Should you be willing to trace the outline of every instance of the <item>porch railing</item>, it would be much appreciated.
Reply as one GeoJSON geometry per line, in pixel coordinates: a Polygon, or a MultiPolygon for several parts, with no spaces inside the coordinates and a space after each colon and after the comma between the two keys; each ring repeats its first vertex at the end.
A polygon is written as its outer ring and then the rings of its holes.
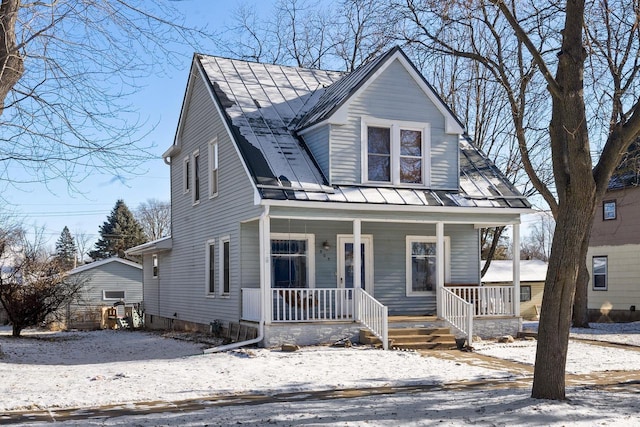
{"type": "Polygon", "coordinates": [[[468,345],[471,345],[473,334],[473,304],[466,301],[455,293],[451,288],[441,288],[440,296],[442,305],[442,318],[454,327],[466,335],[468,345]]]}
{"type": "Polygon", "coordinates": [[[261,315],[261,296],[260,298],[261,290],[258,288],[242,288],[242,319],[249,321],[260,321],[261,315]]]}
{"type": "Polygon", "coordinates": [[[473,305],[473,312],[474,316],[482,317],[495,316],[510,316],[515,314],[514,308],[514,304],[519,303],[519,299],[516,300],[513,286],[448,286],[446,288],[467,302],[473,305]]]}
{"type": "Polygon", "coordinates": [[[271,288],[272,299],[272,322],[307,322],[337,320],[355,320],[354,302],[355,294],[354,289],[334,288],[317,288],[313,289],[301,288],[271,288]]]}
{"type": "Polygon", "coordinates": [[[357,289],[356,296],[356,318],[371,331],[381,340],[384,350],[388,350],[388,308],[382,304],[362,289],[357,289]]]}

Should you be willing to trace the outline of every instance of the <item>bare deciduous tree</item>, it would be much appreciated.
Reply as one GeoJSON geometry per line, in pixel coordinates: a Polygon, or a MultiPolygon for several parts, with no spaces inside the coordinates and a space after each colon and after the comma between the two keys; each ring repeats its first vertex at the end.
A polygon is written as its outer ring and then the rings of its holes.
{"type": "Polygon", "coordinates": [[[633,0],[610,1],[589,3],[579,0],[561,3],[553,1],[530,4],[508,0],[495,0],[479,3],[453,0],[445,2],[404,0],[395,4],[405,22],[407,42],[417,44],[433,52],[450,54],[476,62],[488,70],[502,89],[502,96],[507,99],[523,165],[532,183],[548,204],[556,220],[556,225],[543,299],[532,394],[535,398],[565,399],[565,370],[569,331],[577,281],[581,290],[586,290],[586,253],[595,209],[607,188],[612,173],[630,143],[640,135],[640,104],[638,100],[640,35],[638,2],[633,0]],[[535,141],[544,141],[551,153],[554,187],[546,186],[532,161],[531,151],[535,141]],[[549,131],[545,139],[535,138],[535,129],[526,125],[531,105],[541,107],[537,120],[549,123],[549,131]],[[600,144],[599,156],[591,152],[590,133],[600,144]],[[587,107],[585,100],[593,101],[597,108],[587,107]]]}
{"type": "Polygon", "coordinates": [[[171,206],[170,202],[161,201],[157,199],[149,199],[145,202],[141,202],[134,214],[143,229],[145,234],[151,241],[166,237],[170,234],[171,228],[171,206]]]}
{"type": "Polygon", "coordinates": [[[4,308],[12,325],[12,336],[19,337],[24,328],[63,319],[65,315],[63,308],[76,299],[86,282],[88,278],[66,276],[66,267],[54,256],[48,254],[42,243],[41,234],[37,234],[33,241],[26,240],[26,233],[19,226],[0,229],[0,302],[4,308]]]}
{"type": "Polygon", "coordinates": [[[551,245],[553,238],[555,227],[555,222],[552,215],[548,212],[540,212],[538,215],[538,220],[531,228],[530,234],[524,240],[520,249],[521,259],[536,259],[548,262],[550,257],[551,245]]]}
{"type": "Polygon", "coordinates": [[[0,154],[1,181],[15,185],[61,178],[73,185],[96,171],[118,176],[136,173],[135,168],[151,156],[140,140],[153,128],[127,102],[127,96],[141,88],[140,78],[160,73],[175,60],[178,44],[197,43],[206,34],[183,26],[178,12],[162,0],[138,1],[66,0],[23,2],[12,0],[2,0],[0,7],[0,126],[2,130],[2,144],[0,154]]]}

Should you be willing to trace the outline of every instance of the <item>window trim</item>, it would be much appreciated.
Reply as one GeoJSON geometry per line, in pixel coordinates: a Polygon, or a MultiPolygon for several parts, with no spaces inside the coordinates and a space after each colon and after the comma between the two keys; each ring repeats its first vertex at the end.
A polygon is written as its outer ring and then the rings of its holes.
{"type": "Polygon", "coordinates": [[[604,200],[602,205],[603,207],[603,221],[617,220],[617,204],[616,199],[611,199],[609,200],[604,200]],[[607,205],[612,205],[613,207],[613,216],[611,217],[607,217],[607,205]]]}
{"type": "Polygon", "coordinates": [[[531,301],[532,297],[532,286],[530,285],[521,285],[520,288],[520,293],[519,302],[526,302],[531,301]],[[523,299],[523,295],[522,293],[523,289],[528,289],[528,299],[523,299]]]}
{"type": "MultiPolygon", "coordinates": [[[[272,240],[307,240],[307,277],[308,281],[306,290],[315,288],[315,234],[301,233],[276,233],[270,233],[269,248],[270,263],[272,258],[271,250],[272,240]]],[[[273,272],[269,286],[273,288],[273,272]]]]}
{"type": "Polygon", "coordinates": [[[431,170],[431,140],[430,123],[421,122],[381,119],[364,115],[361,119],[361,182],[364,184],[373,184],[377,186],[397,186],[417,188],[428,188],[431,184],[430,174],[431,170]],[[368,127],[381,127],[390,129],[390,181],[377,181],[369,180],[368,173],[368,127]],[[401,156],[400,149],[400,138],[401,130],[409,130],[420,131],[422,134],[422,183],[409,183],[401,182],[400,175],[400,158],[408,156],[401,156]]]}
{"type": "Polygon", "coordinates": [[[216,283],[215,258],[215,251],[216,239],[210,239],[205,242],[205,296],[209,298],[214,298],[215,296],[216,283]],[[211,279],[212,277],[210,271],[212,258],[211,253],[213,250],[213,260],[214,268],[213,279],[215,283],[211,284],[211,279]]]}
{"type": "Polygon", "coordinates": [[[103,289],[102,292],[102,299],[105,301],[119,301],[126,300],[126,290],[107,290],[103,289]],[[106,295],[107,292],[122,292],[123,297],[121,298],[107,298],[106,295]]]}
{"type": "Polygon", "coordinates": [[[219,269],[218,273],[219,287],[219,296],[227,299],[230,295],[231,285],[231,253],[230,236],[227,235],[219,239],[220,250],[218,250],[218,255],[219,269]],[[224,250],[225,245],[228,245],[229,249],[228,262],[225,266],[225,255],[224,250]],[[225,281],[225,273],[229,274],[228,275],[227,281],[225,281]],[[226,292],[224,288],[228,288],[226,292]],[[225,267],[227,268],[225,271],[225,267]]]}
{"type": "Polygon", "coordinates": [[[209,172],[208,176],[209,182],[209,194],[208,196],[210,199],[218,196],[219,186],[219,162],[218,141],[217,137],[210,142],[208,147],[209,167],[209,172]]]}
{"type": "Polygon", "coordinates": [[[191,181],[190,164],[190,157],[188,154],[183,160],[183,194],[185,194],[189,193],[191,188],[191,184],[190,179],[191,181]]]}
{"type": "MultiPolygon", "coordinates": [[[[429,236],[407,235],[405,239],[405,256],[406,262],[405,266],[406,270],[405,282],[406,286],[405,292],[407,297],[426,296],[431,296],[435,294],[437,289],[437,282],[436,287],[433,291],[413,291],[412,286],[412,251],[411,244],[415,242],[430,243],[437,243],[437,236],[429,236]]],[[[450,236],[444,236],[444,249],[445,283],[450,281],[450,236]]]]}
{"type": "Polygon", "coordinates": [[[201,197],[200,190],[201,179],[200,176],[201,173],[200,168],[200,154],[199,149],[193,152],[192,157],[193,169],[192,174],[192,184],[193,192],[192,201],[193,205],[199,205],[201,197]]]}
{"type": "Polygon", "coordinates": [[[152,278],[158,278],[159,276],[159,262],[158,255],[156,254],[152,254],[152,278]]]}
{"type": "Polygon", "coordinates": [[[595,291],[608,291],[608,256],[604,255],[596,255],[592,257],[592,272],[591,270],[592,290],[595,291]],[[597,258],[604,259],[605,263],[605,270],[604,274],[597,274],[600,275],[604,275],[604,287],[596,287],[595,275],[596,277],[594,262],[597,258]]]}

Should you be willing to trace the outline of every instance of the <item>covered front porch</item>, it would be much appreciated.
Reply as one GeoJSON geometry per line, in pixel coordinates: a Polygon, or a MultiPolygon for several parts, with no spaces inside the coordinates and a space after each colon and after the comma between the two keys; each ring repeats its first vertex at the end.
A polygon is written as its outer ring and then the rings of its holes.
{"type": "Polygon", "coordinates": [[[290,324],[306,325],[305,330],[315,324],[356,323],[371,330],[385,343],[389,326],[389,316],[406,315],[435,316],[471,342],[475,322],[490,318],[519,318],[519,264],[515,260],[513,265],[515,281],[511,286],[480,286],[479,228],[491,225],[513,225],[513,245],[519,247],[519,218],[516,214],[506,217],[490,216],[483,221],[461,215],[448,215],[447,221],[437,221],[438,215],[419,213],[392,214],[363,212],[354,213],[352,218],[341,217],[329,212],[295,213],[266,209],[256,225],[247,225],[247,235],[256,230],[259,238],[260,287],[242,285],[241,319],[276,326],[290,324]]]}

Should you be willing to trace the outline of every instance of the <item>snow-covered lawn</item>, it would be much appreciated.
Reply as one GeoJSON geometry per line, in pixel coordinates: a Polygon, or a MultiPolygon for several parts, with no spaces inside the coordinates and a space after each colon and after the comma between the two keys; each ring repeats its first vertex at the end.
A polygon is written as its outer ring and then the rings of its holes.
{"type": "MultiPolygon", "coordinates": [[[[503,367],[493,368],[411,352],[381,351],[362,346],[351,348],[309,347],[290,353],[267,349],[249,349],[209,355],[201,354],[203,345],[144,332],[112,331],[53,333],[27,331],[23,339],[11,339],[9,330],[3,328],[0,332],[0,411],[95,407],[104,405],[146,401],[174,402],[220,395],[235,396],[254,394],[273,396],[283,393],[396,386],[433,385],[442,386],[426,392],[409,392],[344,399],[295,399],[258,405],[213,407],[186,415],[167,412],[94,421],[100,425],[128,424],[145,425],[200,425],[206,420],[216,420],[213,424],[241,423],[255,426],[269,421],[277,425],[339,423],[343,425],[426,425],[430,424],[457,425],[473,422],[502,425],[527,424],[547,424],[578,425],[640,423],[640,404],[638,396],[618,391],[613,398],[604,390],[575,388],[569,389],[570,403],[553,403],[530,399],[526,388],[452,388],[448,385],[469,381],[487,381],[507,385],[523,376],[503,367]]],[[[624,349],[605,347],[571,341],[567,367],[570,373],[584,374],[612,370],[640,371],[640,351],[631,347],[624,349]]],[[[532,364],[535,357],[535,341],[518,341],[512,344],[480,343],[476,346],[481,354],[532,364]]],[[[613,335],[632,345],[640,335],[640,322],[607,328],[606,334],[599,329],[579,331],[593,340],[613,335]]],[[[66,424],[87,425],[90,420],[82,420],[66,424]]]]}

